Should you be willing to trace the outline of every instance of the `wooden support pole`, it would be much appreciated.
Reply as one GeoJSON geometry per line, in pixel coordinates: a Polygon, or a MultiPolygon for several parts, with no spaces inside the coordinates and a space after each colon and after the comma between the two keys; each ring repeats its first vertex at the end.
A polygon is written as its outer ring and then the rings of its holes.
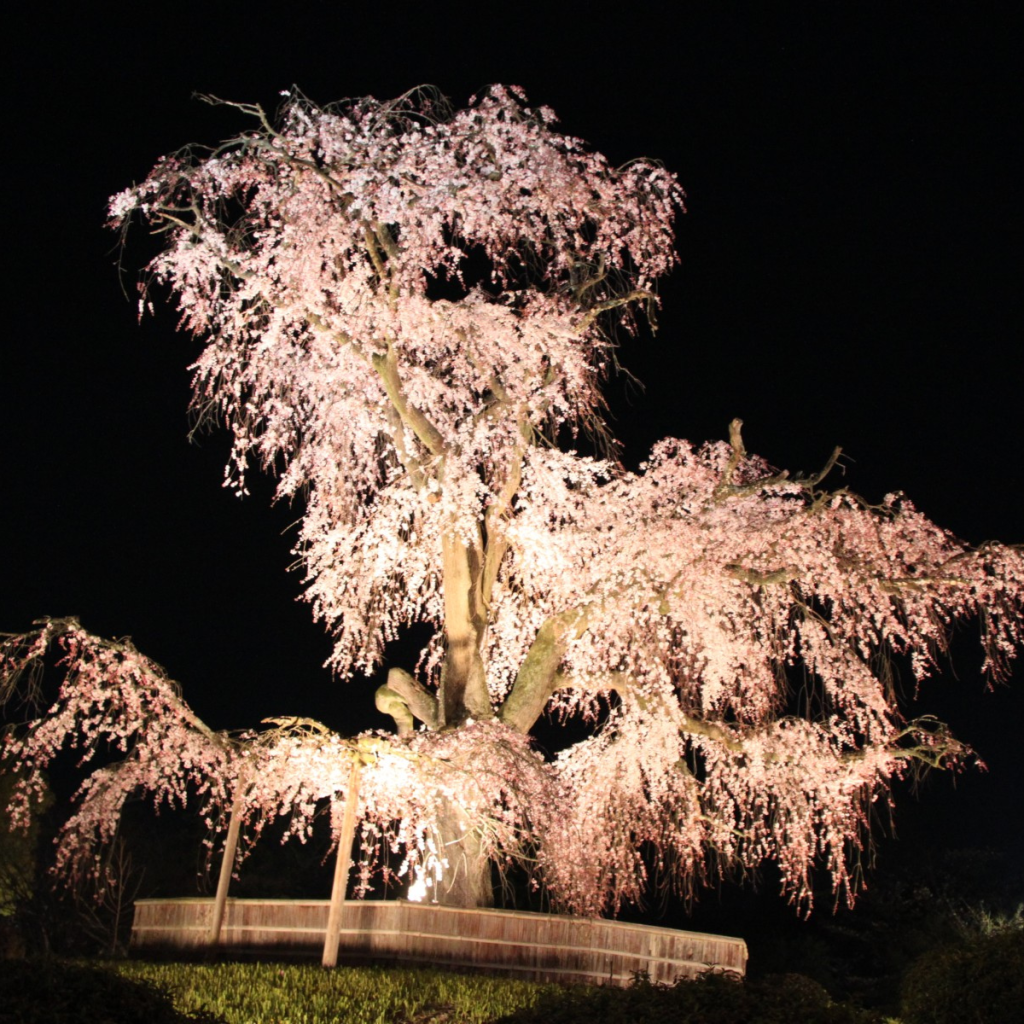
{"type": "Polygon", "coordinates": [[[226,905],[227,895],[234,864],[241,821],[244,811],[244,787],[240,786],[233,804],[223,853],[214,905],[213,916],[208,935],[208,942],[215,946],[219,941],[226,905]]]}
{"type": "Polygon", "coordinates": [[[351,865],[351,854],[354,838],[361,765],[358,757],[353,761],[346,797],[341,833],[339,838],[331,897],[322,961],[323,967],[336,967],[338,954],[342,912],[351,865]]]}

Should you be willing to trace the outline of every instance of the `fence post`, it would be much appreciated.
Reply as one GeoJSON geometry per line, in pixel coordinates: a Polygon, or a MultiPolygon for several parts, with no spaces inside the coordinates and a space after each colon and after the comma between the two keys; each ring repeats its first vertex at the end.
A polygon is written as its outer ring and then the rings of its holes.
{"type": "Polygon", "coordinates": [[[361,765],[358,754],[353,762],[347,792],[341,832],[338,843],[334,876],[322,961],[323,967],[335,967],[337,963],[342,912],[351,864],[351,854],[355,828],[361,765]]]}
{"type": "Polygon", "coordinates": [[[234,863],[241,820],[244,812],[244,787],[239,785],[232,807],[228,830],[221,863],[213,911],[213,917],[208,934],[208,943],[215,946],[219,941],[226,905],[226,900],[234,863]]]}

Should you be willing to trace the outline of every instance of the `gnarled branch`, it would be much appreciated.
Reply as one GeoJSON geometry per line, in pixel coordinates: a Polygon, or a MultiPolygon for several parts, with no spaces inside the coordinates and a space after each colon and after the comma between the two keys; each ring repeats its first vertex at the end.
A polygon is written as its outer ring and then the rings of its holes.
{"type": "Polygon", "coordinates": [[[424,723],[428,729],[437,730],[439,722],[438,699],[406,670],[393,666],[388,673],[387,685],[378,688],[376,700],[378,709],[394,717],[401,733],[401,724],[395,714],[398,701],[405,707],[406,711],[400,713],[404,722],[407,715],[411,727],[412,716],[424,723]]]}

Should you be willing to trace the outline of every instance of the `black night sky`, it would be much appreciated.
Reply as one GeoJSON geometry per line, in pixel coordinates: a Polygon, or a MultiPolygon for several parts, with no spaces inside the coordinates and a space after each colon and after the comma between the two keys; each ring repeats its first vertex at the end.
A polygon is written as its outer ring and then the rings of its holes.
{"type": "MultiPolygon", "coordinates": [[[[184,3],[35,5],[8,35],[4,162],[5,290],[0,413],[0,631],[20,631],[41,615],[78,615],[93,633],[127,636],[179,680],[192,707],[214,727],[251,726],[269,714],[310,714],[345,732],[386,724],[372,709],[374,681],[342,687],[322,668],[330,643],[301,601],[299,574],[288,572],[295,509],[269,506],[269,481],[242,503],[220,486],[227,437],[214,433],[188,443],[188,365],[198,350],[168,306],[138,324],[134,299],[135,271],[153,251],[141,231],[127,246],[122,292],[115,235],[103,229],[106,196],[145,176],[157,157],[190,141],[212,143],[243,127],[237,115],[192,100],[193,91],[276,107],[279,91],[294,83],[318,103],[367,93],[386,99],[428,81],[460,104],[490,82],[513,83],[558,112],[564,128],[620,163],[636,155],[660,158],[687,188],[689,212],[679,223],[680,267],[663,286],[659,334],[622,349],[621,360],[647,387],[642,394],[611,384],[615,426],[633,463],[666,433],[697,440],[725,437],[730,419],[742,416],[748,448],[791,470],[816,470],[837,444],[846,452],[844,483],[872,500],[902,489],[933,519],[969,540],[1023,542],[1021,378],[1024,147],[1019,23],[965,3],[629,3],[601,15],[594,5],[351,4],[297,0],[284,4],[184,3]]],[[[901,843],[1024,846],[1023,668],[1012,685],[987,694],[978,674],[981,652],[965,629],[952,669],[926,687],[918,710],[933,709],[986,758],[990,772],[930,779],[919,802],[900,792],[901,843]]]]}

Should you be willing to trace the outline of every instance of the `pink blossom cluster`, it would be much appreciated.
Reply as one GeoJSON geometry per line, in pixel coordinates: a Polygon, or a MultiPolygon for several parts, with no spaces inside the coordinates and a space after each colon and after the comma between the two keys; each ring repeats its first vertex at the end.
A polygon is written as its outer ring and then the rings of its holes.
{"type": "Polygon", "coordinates": [[[675,263],[671,218],[683,195],[674,177],[656,164],[639,160],[617,169],[577,140],[554,131],[551,111],[529,108],[519,90],[494,87],[457,113],[421,91],[386,104],[370,99],[319,109],[299,96],[290,98],[277,125],[268,123],[207,155],[187,152],[162,160],[145,182],[114,197],[109,208],[114,225],[138,214],[168,233],[168,248],[151,265],[152,276],[176,292],[184,326],[207,341],[193,371],[197,409],[223,417],[236,436],[228,479],[242,491],[249,457],[280,472],[279,494],[308,493],[299,546],[310,578],[307,597],[338,637],[332,666],[343,674],[373,670],[399,622],[442,619],[436,551],[441,533],[455,529],[472,539],[489,508],[491,530],[500,530],[523,449],[534,439],[598,421],[602,400],[597,384],[610,359],[606,325],[591,313],[610,305],[630,325],[634,302],[654,302],[651,283],[675,263]],[[431,288],[446,280],[465,285],[461,299],[434,299],[431,288]],[[465,278],[474,260],[486,262],[488,276],[478,283],[465,278]]]}

